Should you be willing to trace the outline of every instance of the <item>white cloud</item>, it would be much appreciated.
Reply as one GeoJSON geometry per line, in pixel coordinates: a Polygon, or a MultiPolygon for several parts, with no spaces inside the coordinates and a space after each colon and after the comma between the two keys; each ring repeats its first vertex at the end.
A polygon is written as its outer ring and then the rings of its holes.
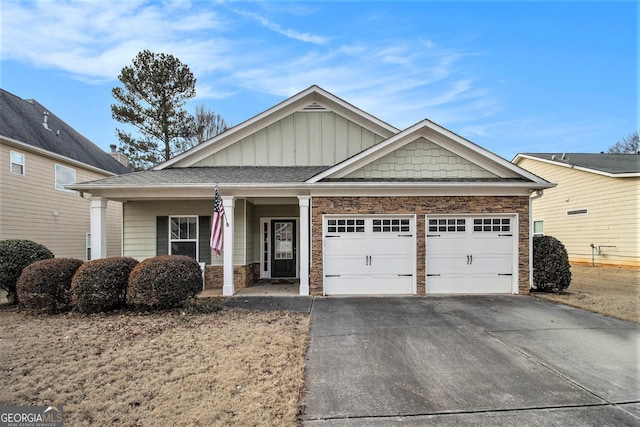
{"type": "Polygon", "coordinates": [[[300,41],[320,45],[325,44],[328,40],[327,38],[306,32],[300,32],[295,30],[282,28],[279,24],[272,22],[266,18],[255,13],[254,13],[237,9],[233,11],[242,16],[248,17],[258,22],[265,27],[277,33],[289,38],[300,41]]]}
{"type": "MultiPolygon", "coordinates": [[[[486,117],[500,110],[499,98],[482,86],[466,67],[465,58],[475,54],[452,48],[423,37],[395,39],[390,36],[378,41],[344,35],[328,37],[285,27],[256,13],[227,8],[226,4],[172,1],[157,3],[140,0],[120,2],[70,0],[65,2],[3,2],[2,59],[31,63],[38,67],[65,71],[76,79],[91,83],[115,82],[123,66],[128,65],[141,49],[174,54],[196,74],[198,99],[222,99],[245,90],[283,97],[290,96],[313,84],[317,84],[359,107],[398,127],[408,126],[426,117],[445,119],[445,125],[473,117],[486,117]],[[242,23],[242,17],[258,22],[269,31],[299,43],[281,43],[282,37],[258,36],[242,23]]],[[[278,11],[278,5],[268,4],[269,15],[283,16],[292,12],[278,11]]],[[[314,10],[305,8],[297,12],[312,20],[314,10]]]]}
{"type": "Polygon", "coordinates": [[[160,7],[139,1],[114,2],[92,1],[79,1],[59,2],[41,1],[37,2],[4,2],[3,7],[3,17],[2,58],[31,63],[38,67],[63,70],[85,81],[102,81],[115,79],[122,67],[130,63],[136,53],[143,49],[158,51],[168,51],[186,62],[180,55],[189,56],[194,68],[211,70],[210,61],[226,53],[225,44],[208,40],[193,40],[191,36],[203,31],[214,31],[225,27],[213,11],[198,11],[189,9],[181,2],[166,2],[160,7]]]}

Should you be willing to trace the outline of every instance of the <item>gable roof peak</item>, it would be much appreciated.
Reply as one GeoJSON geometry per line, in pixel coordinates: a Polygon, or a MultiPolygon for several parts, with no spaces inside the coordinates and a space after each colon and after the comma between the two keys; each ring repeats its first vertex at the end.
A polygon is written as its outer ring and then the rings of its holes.
{"type": "Polygon", "coordinates": [[[348,119],[384,138],[388,138],[399,132],[400,130],[327,91],[319,86],[314,84],[270,108],[187,151],[153,168],[155,170],[160,170],[172,167],[186,167],[195,163],[216,151],[223,149],[237,142],[243,137],[262,129],[296,112],[303,111],[307,112],[314,111],[331,111],[348,119]]]}

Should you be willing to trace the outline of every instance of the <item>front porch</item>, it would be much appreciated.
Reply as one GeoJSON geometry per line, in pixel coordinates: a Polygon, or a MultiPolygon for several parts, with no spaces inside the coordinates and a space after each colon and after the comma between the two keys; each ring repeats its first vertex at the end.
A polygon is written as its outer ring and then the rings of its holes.
{"type": "MultiPolygon", "coordinates": [[[[294,297],[300,295],[300,285],[299,280],[280,281],[262,280],[255,281],[255,283],[244,288],[238,288],[233,296],[289,296],[294,297]]],[[[198,298],[218,297],[223,296],[222,288],[205,288],[198,296],[198,298]]]]}
{"type": "MultiPolygon", "coordinates": [[[[225,217],[222,225],[224,247],[221,255],[217,257],[210,245],[212,199],[130,200],[123,204],[123,255],[133,257],[139,260],[160,255],[185,255],[194,257],[203,266],[205,291],[212,295],[219,294],[227,296],[249,292],[259,292],[260,287],[251,286],[268,279],[294,280],[296,284],[286,287],[287,292],[296,287],[296,295],[309,295],[310,225],[310,196],[287,196],[255,195],[244,197],[222,194],[225,217]]],[[[106,237],[106,208],[108,198],[92,197],[91,202],[92,251],[93,258],[103,257],[106,237]]],[[[285,287],[279,290],[272,288],[262,288],[262,293],[284,292],[285,287]]]]}

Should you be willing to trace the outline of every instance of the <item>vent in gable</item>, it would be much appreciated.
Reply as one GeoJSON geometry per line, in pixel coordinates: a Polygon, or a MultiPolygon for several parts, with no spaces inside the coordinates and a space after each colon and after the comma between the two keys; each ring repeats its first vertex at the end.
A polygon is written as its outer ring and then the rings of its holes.
{"type": "Polygon", "coordinates": [[[319,104],[314,102],[315,103],[310,104],[307,106],[301,109],[300,111],[304,111],[308,112],[311,111],[329,111],[325,107],[319,104]]]}

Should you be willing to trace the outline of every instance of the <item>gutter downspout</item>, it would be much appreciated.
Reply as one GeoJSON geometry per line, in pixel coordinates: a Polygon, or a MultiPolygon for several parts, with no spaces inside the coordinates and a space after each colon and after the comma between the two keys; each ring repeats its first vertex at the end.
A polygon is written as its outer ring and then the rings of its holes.
{"type": "Polygon", "coordinates": [[[543,196],[543,192],[542,188],[537,190],[530,190],[532,194],[529,199],[529,278],[530,290],[535,288],[533,281],[533,223],[534,221],[532,213],[532,204],[533,200],[541,198],[543,196]]]}

